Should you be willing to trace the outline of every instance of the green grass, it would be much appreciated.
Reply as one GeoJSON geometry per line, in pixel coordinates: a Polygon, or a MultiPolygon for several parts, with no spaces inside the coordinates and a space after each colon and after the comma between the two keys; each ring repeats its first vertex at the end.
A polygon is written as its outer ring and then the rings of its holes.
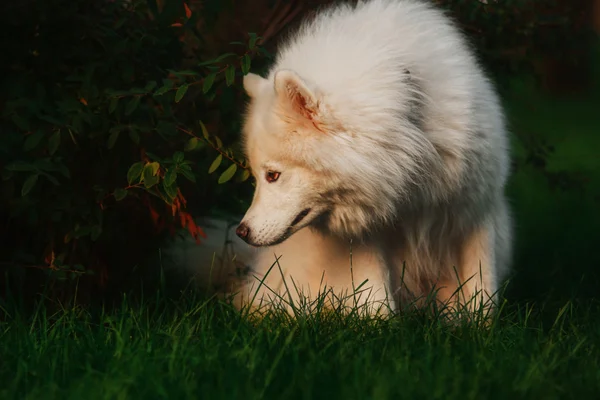
{"type": "Polygon", "coordinates": [[[391,398],[422,399],[592,398],[600,392],[600,315],[596,306],[581,308],[570,303],[555,312],[544,315],[534,308],[504,310],[488,329],[466,324],[451,327],[439,320],[415,313],[387,320],[369,320],[359,317],[320,314],[291,322],[278,313],[253,324],[223,304],[202,301],[187,296],[176,302],[160,299],[133,307],[126,300],[119,309],[95,314],[81,308],[62,308],[51,315],[43,307],[28,318],[12,314],[9,322],[0,323],[0,398],[59,399],[183,399],[188,398],[227,399],[302,399],[335,398],[376,399],[391,398]]]}

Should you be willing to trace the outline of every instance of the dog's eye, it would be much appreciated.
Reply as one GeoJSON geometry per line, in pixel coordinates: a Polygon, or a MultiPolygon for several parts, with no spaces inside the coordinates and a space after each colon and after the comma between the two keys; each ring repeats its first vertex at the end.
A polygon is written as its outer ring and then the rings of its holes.
{"type": "Polygon", "coordinates": [[[278,180],[279,176],[280,176],[280,172],[272,171],[267,171],[265,178],[268,183],[272,183],[278,180]]]}

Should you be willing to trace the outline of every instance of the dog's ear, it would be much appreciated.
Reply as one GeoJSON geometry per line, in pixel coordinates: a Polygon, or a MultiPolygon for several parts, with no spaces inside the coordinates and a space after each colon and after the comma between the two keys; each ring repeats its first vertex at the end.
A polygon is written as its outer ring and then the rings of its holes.
{"type": "Polygon", "coordinates": [[[249,97],[253,98],[257,96],[262,87],[266,85],[268,81],[264,78],[256,74],[252,73],[249,73],[244,76],[243,81],[243,86],[245,90],[249,97]]]}
{"type": "Polygon", "coordinates": [[[288,70],[280,70],[275,73],[274,80],[275,90],[278,98],[282,105],[289,108],[294,112],[303,117],[308,119],[313,120],[317,117],[318,107],[318,101],[315,94],[295,72],[288,70]]]}

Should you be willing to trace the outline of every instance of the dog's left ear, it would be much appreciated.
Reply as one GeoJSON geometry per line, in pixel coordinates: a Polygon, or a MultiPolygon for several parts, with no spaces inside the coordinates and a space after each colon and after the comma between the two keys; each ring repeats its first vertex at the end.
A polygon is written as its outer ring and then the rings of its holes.
{"type": "Polygon", "coordinates": [[[300,116],[308,119],[313,120],[317,117],[318,109],[318,101],[316,95],[296,73],[290,70],[280,70],[275,73],[274,80],[275,90],[278,98],[284,105],[300,116]]]}

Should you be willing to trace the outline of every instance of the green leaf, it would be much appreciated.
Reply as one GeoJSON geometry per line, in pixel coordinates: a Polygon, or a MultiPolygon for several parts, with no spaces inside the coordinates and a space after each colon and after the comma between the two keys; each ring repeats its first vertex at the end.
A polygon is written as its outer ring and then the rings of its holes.
{"type": "Polygon", "coordinates": [[[145,89],[138,87],[133,87],[126,93],[129,95],[142,95],[147,94],[147,91],[145,89]]]}
{"type": "Polygon", "coordinates": [[[61,185],[60,184],[58,180],[53,176],[50,174],[45,172],[41,172],[41,175],[43,175],[52,183],[57,186],[61,185]]]}
{"type": "Polygon", "coordinates": [[[163,160],[158,156],[155,154],[150,152],[146,152],[146,154],[150,159],[159,161],[159,162],[163,160]]]}
{"type": "Polygon", "coordinates": [[[221,163],[223,158],[221,154],[220,153],[212,163],[209,168],[208,173],[210,174],[216,171],[218,167],[219,167],[221,163]]]}
{"type": "Polygon", "coordinates": [[[44,158],[42,159],[38,159],[35,161],[35,165],[39,170],[54,172],[59,170],[60,168],[60,163],[54,162],[49,158],[44,158]]]}
{"type": "Polygon", "coordinates": [[[211,64],[215,64],[219,62],[228,57],[232,56],[236,56],[237,54],[229,52],[230,53],[225,53],[217,57],[217,58],[202,62],[197,64],[199,66],[206,66],[211,64]]]}
{"type": "Polygon", "coordinates": [[[243,169],[241,173],[236,180],[236,181],[241,183],[242,182],[246,181],[250,176],[250,171],[247,169],[243,169]]]}
{"type": "Polygon", "coordinates": [[[163,188],[171,200],[175,198],[176,197],[178,192],[177,191],[178,187],[175,183],[175,181],[174,181],[167,185],[167,181],[166,178],[163,182],[163,188]]]}
{"type": "Polygon", "coordinates": [[[173,160],[175,163],[179,163],[183,162],[185,158],[183,153],[178,151],[179,152],[175,152],[173,156],[173,160]]]}
{"type": "Polygon", "coordinates": [[[249,55],[247,54],[246,53],[242,59],[241,65],[242,73],[245,75],[247,75],[250,70],[251,64],[251,60],[249,55]]]}
{"type": "Polygon", "coordinates": [[[134,96],[128,103],[125,109],[125,115],[129,115],[133,113],[140,103],[141,99],[141,96],[134,96]]]}
{"type": "Polygon", "coordinates": [[[36,132],[27,136],[24,143],[23,148],[24,151],[29,151],[34,149],[40,142],[44,135],[42,131],[36,131],[36,132]]]}
{"type": "Polygon", "coordinates": [[[108,149],[112,149],[116,143],[117,140],[120,133],[120,130],[118,129],[114,129],[112,133],[109,136],[107,143],[107,147],[108,149]]]}
{"type": "Polygon", "coordinates": [[[32,174],[25,180],[22,187],[21,192],[22,197],[25,197],[32,189],[37,182],[38,180],[39,175],[37,174],[32,174]]]}
{"type": "Polygon", "coordinates": [[[162,95],[171,90],[174,86],[174,81],[169,79],[163,79],[163,86],[158,89],[154,94],[154,95],[158,96],[162,95]]]}
{"type": "Polygon", "coordinates": [[[76,132],[76,133],[80,133],[83,129],[83,123],[82,118],[79,114],[77,115],[76,115],[72,118],[71,123],[72,130],[76,132]]]}
{"type": "Polygon", "coordinates": [[[200,119],[199,124],[200,124],[203,136],[206,140],[209,140],[209,134],[207,129],[203,122],[200,119]]]}
{"type": "Polygon", "coordinates": [[[115,97],[116,98],[112,98],[109,104],[108,112],[111,114],[116,110],[119,100],[119,98],[115,97]]]}
{"type": "Polygon", "coordinates": [[[64,281],[67,279],[67,275],[66,271],[62,270],[58,270],[50,269],[49,272],[50,275],[55,278],[59,281],[64,281]]]}
{"type": "Polygon", "coordinates": [[[144,162],[140,161],[135,163],[131,165],[127,173],[127,178],[129,186],[130,185],[132,185],[135,180],[139,179],[144,169],[144,162]]]}
{"type": "Polygon", "coordinates": [[[142,174],[144,185],[147,189],[151,187],[158,183],[159,179],[157,175],[160,165],[156,162],[150,162],[152,163],[147,163],[144,167],[142,174]]]}
{"type": "Polygon", "coordinates": [[[185,151],[193,151],[197,146],[199,141],[198,140],[196,137],[193,137],[189,139],[184,148],[185,151]]]}
{"type": "Polygon", "coordinates": [[[255,48],[257,40],[260,38],[256,33],[249,33],[250,39],[249,37],[248,48],[251,50],[255,48]]]}
{"type": "Polygon", "coordinates": [[[235,66],[231,65],[226,69],[226,82],[227,86],[231,86],[234,83],[235,79],[235,66]]]}
{"type": "Polygon", "coordinates": [[[92,114],[89,112],[82,112],[81,115],[82,118],[88,125],[92,125],[92,118],[91,120],[92,114]]]}
{"type": "Polygon", "coordinates": [[[178,103],[179,103],[186,93],[189,87],[189,84],[186,83],[179,87],[176,93],[175,98],[175,102],[178,103]]]}
{"type": "Polygon", "coordinates": [[[64,122],[58,119],[52,116],[46,115],[39,115],[38,118],[45,121],[50,123],[54,125],[58,125],[59,126],[64,124],[64,122]]]}
{"type": "Polygon", "coordinates": [[[102,228],[100,225],[96,225],[91,228],[91,233],[90,237],[92,241],[96,241],[98,239],[102,232],[102,228]]]}
{"type": "Polygon", "coordinates": [[[157,175],[160,168],[160,164],[157,162],[152,162],[148,164],[147,163],[146,168],[150,168],[152,172],[152,175],[155,176],[157,175]]]}
{"type": "Polygon", "coordinates": [[[50,136],[48,143],[48,150],[51,156],[52,155],[58,150],[60,144],[61,138],[61,132],[62,131],[58,130],[53,134],[50,136]]]}
{"type": "Polygon", "coordinates": [[[14,124],[19,128],[25,131],[27,131],[30,129],[29,120],[26,119],[19,116],[15,114],[13,114],[11,118],[14,124]]]}
{"type": "Polygon", "coordinates": [[[117,97],[127,95],[128,93],[127,91],[119,90],[106,89],[105,92],[106,95],[110,97],[117,97]]]}
{"type": "Polygon", "coordinates": [[[22,161],[16,161],[4,167],[7,170],[17,172],[35,171],[36,167],[32,164],[26,163],[22,161]]]}
{"type": "Polygon", "coordinates": [[[127,20],[127,18],[123,17],[118,20],[114,26],[114,29],[117,30],[124,25],[124,24],[127,20]]]}
{"type": "MultiPolygon", "coordinates": [[[[76,264],[72,266],[72,269],[75,270],[81,271],[85,271],[85,267],[83,265],[79,264],[76,264]]],[[[95,229],[99,229],[101,232],[101,227],[98,225],[94,226],[91,229],[92,235],[95,229]]]]}
{"type": "Polygon", "coordinates": [[[232,164],[222,173],[218,179],[218,184],[222,184],[228,181],[234,176],[237,171],[237,166],[236,164],[232,164]]]}
{"type": "Polygon", "coordinates": [[[203,93],[207,93],[212,87],[214,83],[216,77],[216,73],[211,73],[204,79],[203,86],[203,93]]]}
{"type": "Polygon", "coordinates": [[[127,190],[122,188],[119,188],[115,190],[113,194],[116,201],[120,201],[124,199],[127,196],[128,192],[127,190]]]}
{"type": "Polygon", "coordinates": [[[177,134],[177,129],[176,124],[162,120],[160,121],[159,121],[156,127],[157,132],[162,136],[172,136],[177,134]]]}
{"type": "Polygon", "coordinates": [[[61,163],[62,164],[57,164],[57,171],[61,173],[65,178],[70,179],[71,177],[69,169],[63,164],[61,163]]]}
{"type": "Polygon", "coordinates": [[[177,178],[177,173],[175,168],[171,168],[166,171],[163,182],[165,186],[170,186],[174,184],[177,178]]]}
{"type": "Polygon", "coordinates": [[[154,95],[157,96],[161,96],[168,92],[171,88],[166,86],[163,86],[161,87],[155,91],[154,95]]]}
{"type": "Polygon", "coordinates": [[[195,183],[196,181],[196,179],[194,175],[191,170],[192,169],[183,169],[183,167],[180,171],[180,172],[184,177],[190,181],[195,183]]]}
{"type": "Polygon", "coordinates": [[[157,88],[157,82],[155,81],[149,81],[144,88],[145,91],[148,92],[152,91],[156,86],[157,88]]]}
{"type": "Polygon", "coordinates": [[[258,50],[258,52],[262,54],[264,56],[268,58],[272,58],[273,56],[268,50],[263,47],[259,47],[258,50]]]}
{"type": "Polygon", "coordinates": [[[158,184],[159,180],[159,177],[157,176],[152,176],[148,177],[144,177],[144,185],[146,189],[148,189],[157,184],[158,184]]]}
{"type": "Polygon", "coordinates": [[[221,149],[223,146],[222,140],[217,136],[214,136],[214,139],[216,143],[216,147],[219,149],[221,149]]]}
{"type": "Polygon", "coordinates": [[[198,72],[191,70],[185,70],[177,71],[169,69],[167,71],[179,78],[186,76],[197,76],[199,75],[198,72]]]}
{"type": "Polygon", "coordinates": [[[132,141],[137,145],[141,144],[140,143],[140,136],[137,130],[133,129],[132,128],[129,132],[129,136],[132,141]]]}
{"type": "Polygon", "coordinates": [[[167,78],[163,79],[162,80],[163,86],[168,88],[170,89],[174,87],[175,83],[175,81],[171,79],[167,78]]]}
{"type": "Polygon", "coordinates": [[[194,151],[197,151],[202,149],[206,147],[206,142],[201,140],[198,140],[196,147],[195,146],[194,151]]]}

